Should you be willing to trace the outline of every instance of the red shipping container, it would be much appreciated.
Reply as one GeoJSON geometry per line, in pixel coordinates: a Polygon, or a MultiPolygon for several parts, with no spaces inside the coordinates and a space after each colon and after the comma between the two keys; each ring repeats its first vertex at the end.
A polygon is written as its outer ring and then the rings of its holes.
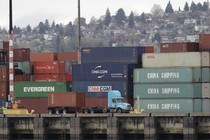
{"type": "Polygon", "coordinates": [[[199,51],[199,43],[193,42],[178,42],[174,43],[161,43],[160,46],[160,51],[161,53],[168,52],[192,52],[199,51]]]}
{"type": "Polygon", "coordinates": [[[66,75],[62,74],[64,75],[54,74],[37,74],[33,76],[33,81],[40,82],[53,82],[62,81],[66,81],[66,75]]]}
{"type": "Polygon", "coordinates": [[[57,53],[51,52],[42,52],[40,53],[31,53],[30,60],[31,61],[57,61],[57,53]]]}
{"type": "Polygon", "coordinates": [[[35,61],[37,62],[33,62],[33,68],[34,74],[65,74],[65,65],[64,61],[35,61]]]}
{"type": "Polygon", "coordinates": [[[3,41],[3,49],[9,49],[9,42],[7,41],[3,41]]]}
{"type": "Polygon", "coordinates": [[[29,111],[34,110],[35,110],[34,114],[47,114],[48,112],[48,98],[17,98],[15,99],[20,100],[20,104],[18,104],[19,108],[25,108],[29,110],[29,111]]]}
{"type": "Polygon", "coordinates": [[[7,82],[0,82],[0,98],[2,99],[6,99],[9,92],[9,83],[7,82]]]}
{"type": "Polygon", "coordinates": [[[22,74],[20,75],[16,75],[15,74],[14,79],[15,83],[17,81],[31,81],[30,78],[30,74],[22,74]]]}
{"type": "Polygon", "coordinates": [[[85,93],[83,92],[52,92],[48,93],[48,107],[68,107],[83,108],[85,105],[85,93]]]}
{"type": "Polygon", "coordinates": [[[154,53],[154,46],[145,46],[145,53],[154,53]]]}
{"type": "Polygon", "coordinates": [[[0,65],[0,81],[8,81],[9,80],[8,67],[9,66],[0,65]]]}
{"type": "Polygon", "coordinates": [[[200,34],[199,37],[199,50],[202,51],[206,50],[210,50],[210,34],[200,34]]]}
{"type": "Polygon", "coordinates": [[[72,81],[72,74],[66,74],[65,77],[65,81],[72,81]]]}
{"type": "Polygon", "coordinates": [[[30,61],[30,49],[28,48],[15,48],[13,49],[14,57],[14,61],[19,62],[30,61]]]}
{"type": "Polygon", "coordinates": [[[78,53],[76,52],[59,52],[57,53],[58,61],[64,61],[68,60],[73,61],[78,61],[78,53]]]}

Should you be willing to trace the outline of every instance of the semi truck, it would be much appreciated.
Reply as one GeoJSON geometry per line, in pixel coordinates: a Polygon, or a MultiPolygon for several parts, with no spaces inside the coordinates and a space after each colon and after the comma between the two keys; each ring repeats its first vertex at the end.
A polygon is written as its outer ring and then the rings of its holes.
{"type": "Polygon", "coordinates": [[[48,113],[51,114],[55,114],[78,113],[106,113],[110,112],[123,113],[128,113],[132,110],[132,106],[129,103],[125,102],[124,98],[122,97],[120,92],[117,90],[110,90],[112,91],[108,91],[107,99],[107,103],[103,105],[99,104],[98,105],[95,103],[99,102],[100,98],[96,98],[94,103],[91,106],[86,104],[86,100],[85,93],[83,92],[59,92],[61,93],[52,92],[48,93],[48,113]]]}

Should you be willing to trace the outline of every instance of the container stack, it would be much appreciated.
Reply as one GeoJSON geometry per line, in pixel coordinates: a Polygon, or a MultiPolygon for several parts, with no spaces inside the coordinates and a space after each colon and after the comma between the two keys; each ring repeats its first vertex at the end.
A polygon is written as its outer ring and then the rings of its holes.
{"type": "MultiPolygon", "coordinates": [[[[20,104],[18,105],[25,107],[30,110],[33,109],[38,113],[47,113],[48,111],[48,93],[51,92],[67,92],[71,91],[71,77],[70,68],[66,69],[66,61],[70,61],[72,57],[72,55],[70,59],[67,58],[69,57],[57,57],[61,55],[53,52],[47,52],[43,53],[31,53],[31,56],[30,56],[32,72],[31,77],[31,81],[29,82],[15,82],[14,85],[14,89],[15,95],[18,100],[20,100],[20,104]]],[[[70,52],[71,55],[75,52],[70,52]]],[[[77,59],[73,59],[74,62],[77,59]]],[[[71,66],[70,64],[69,67],[71,66]]]]}
{"type": "MultiPolygon", "coordinates": [[[[203,72],[203,78],[202,76],[204,83],[202,85],[202,107],[203,105],[202,111],[205,112],[210,112],[210,67],[206,65],[204,69],[203,67],[202,74],[203,72]]],[[[200,34],[199,37],[199,50],[202,51],[210,52],[210,34],[200,34]]]]}
{"type": "Polygon", "coordinates": [[[107,92],[110,90],[119,90],[126,101],[132,104],[133,92],[133,69],[141,66],[141,56],[145,51],[145,47],[94,47],[90,48],[82,48],[81,53],[81,64],[77,64],[72,66],[72,90],[76,92],[85,92],[86,100],[86,107],[93,106],[103,106],[101,107],[107,106],[107,92]]]}
{"type": "MultiPolygon", "coordinates": [[[[15,48],[13,49],[14,59],[14,80],[15,82],[20,81],[30,81],[30,76],[31,72],[30,65],[30,49],[28,48],[15,48]]],[[[6,102],[8,97],[9,91],[9,52],[9,42],[5,41],[3,43],[3,48],[1,49],[0,62],[0,80],[0,98],[3,103],[2,102],[1,106],[5,106],[5,100],[6,102]]]]}
{"type": "MultiPolygon", "coordinates": [[[[206,111],[203,106],[202,93],[203,92],[202,87],[205,82],[209,82],[209,73],[206,68],[210,66],[209,61],[209,52],[192,52],[186,51],[182,52],[178,51],[170,51],[175,50],[172,46],[173,49],[169,48],[169,52],[167,53],[147,54],[143,54],[142,59],[142,64],[143,68],[134,70],[134,101],[136,105],[137,103],[139,108],[143,108],[147,112],[197,112],[206,111]]],[[[198,49],[190,48],[193,51],[198,49]]]]}

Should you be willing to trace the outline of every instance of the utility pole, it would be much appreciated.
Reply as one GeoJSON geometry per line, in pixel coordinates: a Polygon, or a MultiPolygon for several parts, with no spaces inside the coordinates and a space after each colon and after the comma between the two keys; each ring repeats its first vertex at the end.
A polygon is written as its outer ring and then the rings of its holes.
{"type": "Polygon", "coordinates": [[[12,15],[12,0],[9,0],[9,90],[8,101],[11,101],[9,102],[13,101],[13,98],[11,97],[14,97],[14,67],[13,60],[14,62],[13,55],[13,30],[12,15]]]}
{"type": "Polygon", "coordinates": [[[81,36],[80,31],[81,33],[80,22],[80,0],[78,0],[78,46],[77,50],[78,56],[78,64],[81,64],[81,36]]]}

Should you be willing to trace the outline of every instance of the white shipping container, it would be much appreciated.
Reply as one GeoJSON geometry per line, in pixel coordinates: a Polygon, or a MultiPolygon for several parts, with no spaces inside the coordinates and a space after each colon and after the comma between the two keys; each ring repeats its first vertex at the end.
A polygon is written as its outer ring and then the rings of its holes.
{"type": "Polygon", "coordinates": [[[202,83],[202,98],[210,98],[210,83],[202,83]]]}
{"type": "Polygon", "coordinates": [[[209,59],[209,52],[183,52],[179,53],[162,53],[152,54],[147,53],[143,54],[142,59],[142,66],[145,68],[152,68],[161,67],[161,68],[165,67],[169,68],[170,67],[195,67],[210,66],[209,59]]]}

